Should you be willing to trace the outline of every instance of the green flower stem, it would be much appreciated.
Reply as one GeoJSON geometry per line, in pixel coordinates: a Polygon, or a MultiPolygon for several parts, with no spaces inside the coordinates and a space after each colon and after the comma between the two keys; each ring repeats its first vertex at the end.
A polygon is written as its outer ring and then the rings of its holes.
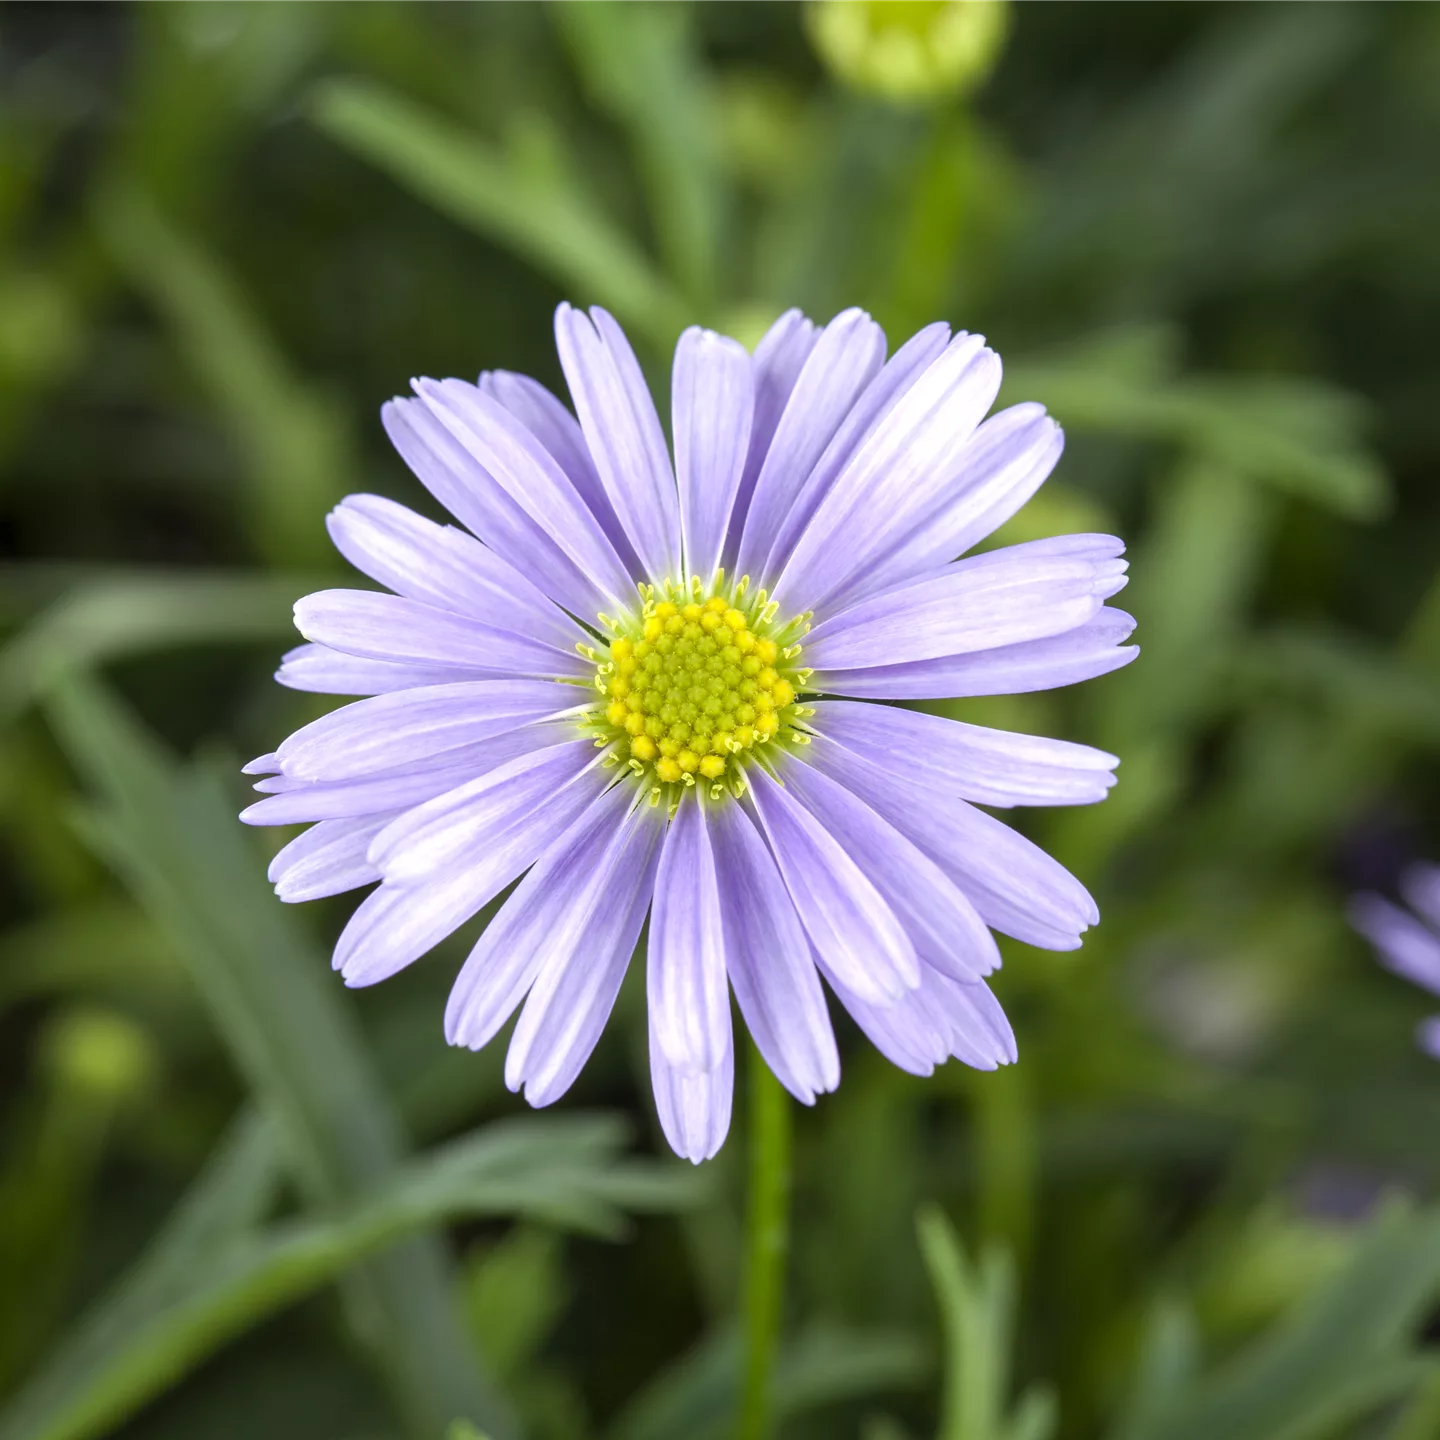
{"type": "Polygon", "coordinates": [[[752,1044],[750,1048],[750,1183],[744,1302],[744,1372],[737,1440],[767,1440],[772,1428],[773,1380],[784,1293],[784,1276],[788,1245],[792,1141],[792,1119],[788,1096],[752,1044]]]}

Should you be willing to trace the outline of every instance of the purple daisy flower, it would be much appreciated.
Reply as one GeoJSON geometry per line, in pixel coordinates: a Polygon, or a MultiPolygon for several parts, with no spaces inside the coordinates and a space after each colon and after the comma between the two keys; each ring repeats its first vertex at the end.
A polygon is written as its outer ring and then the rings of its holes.
{"type": "MultiPolygon", "coordinates": [[[[1440,995],[1440,865],[1414,864],[1401,876],[1400,893],[1411,909],[1405,909],[1375,893],[1363,893],[1353,897],[1347,910],[1352,927],[1372,943],[1382,964],[1395,973],[1440,995]]],[[[1440,1015],[1421,1021],[1416,1037],[1421,1049],[1440,1060],[1440,1015]]]]}
{"type": "Polygon", "coordinates": [[[524,1002],[508,1051],[506,1082],[537,1106],[563,1095],[597,1043],[648,915],[647,983],[652,1077],[660,1119],[673,1148],[696,1162],[717,1152],[729,1125],[734,1055],[729,991],[769,1067],[803,1103],[838,1084],[839,1064],[821,977],[878,1048],[903,1069],[925,1075],[950,1056],[984,1069],[1015,1059],[1014,1035],[984,980],[1001,963],[991,928],[1041,947],[1068,950],[1099,914],[1083,886],[1038,848],[976,806],[1094,803],[1113,782],[1114,757],[1080,745],[981,728],[878,702],[1015,693],[1069,684],[1125,665],[1133,620],[1103,602],[1125,584],[1122,542],[1100,534],[1043,540],[956,560],[1023,506],[1058,461],[1063,435],[1038,404],[1018,404],[989,418],[1002,367],[981,338],[933,324],[886,359],[886,336],[866,313],[850,309],[821,329],[791,310],[750,354],[735,341],[696,327],[680,337],[673,364],[674,463],[635,355],[611,315],[560,306],[555,331],[576,414],[535,381],[502,371],[468,382],[422,380],[382,412],[392,442],[428,490],[466,529],[441,526],[378,496],[351,496],[329,516],[330,533],[345,558],[392,593],[331,589],[298,602],[295,622],[309,643],[287,654],[277,678],[296,689],[366,697],[304,727],[247,768],[266,797],[243,813],[250,824],[312,824],[270,867],[279,897],[296,902],[380,882],[345,926],[333,959],[348,985],[371,985],[409,965],[519,879],[461,969],[444,1017],[448,1040],[478,1050],[524,1002]]]}

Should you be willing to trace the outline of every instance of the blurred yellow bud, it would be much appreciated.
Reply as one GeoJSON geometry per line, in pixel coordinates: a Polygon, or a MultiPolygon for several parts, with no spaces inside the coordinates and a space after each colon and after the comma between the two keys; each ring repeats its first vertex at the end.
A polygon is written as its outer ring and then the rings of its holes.
{"type": "Polygon", "coordinates": [[[152,1042],[141,1028],[123,1016],[99,1009],[74,1009],[63,1014],[51,1023],[44,1037],[42,1055],[46,1070],[57,1085],[96,1099],[122,1104],[143,1092],[153,1083],[158,1064],[152,1042]]]}
{"type": "Polygon", "coordinates": [[[898,103],[921,104],[972,88],[992,70],[1008,30],[1009,18],[1007,0],[816,0],[806,10],[810,40],[829,70],[853,89],[898,103]]]}

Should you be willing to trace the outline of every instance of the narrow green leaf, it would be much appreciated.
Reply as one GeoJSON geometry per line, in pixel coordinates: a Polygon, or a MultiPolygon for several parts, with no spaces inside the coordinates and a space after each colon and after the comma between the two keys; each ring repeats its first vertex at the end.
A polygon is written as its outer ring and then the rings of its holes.
{"type": "Polygon", "coordinates": [[[326,582],[301,575],[141,571],[103,574],[81,580],[35,618],[0,651],[0,722],[13,718],[65,674],[105,661],[167,647],[200,643],[274,641],[294,636],[292,613],[295,597],[326,582]]]}
{"type": "Polygon", "coordinates": [[[917,1217],[917,1231],[923,1258],[939,1305],[945,1342],[942,1414],[938,1440],[1001,1440],[1001,1423],[1006,1381],[1010,1292],[1013,1282],[998,1260],[982,1274],[975,1273],[950,1223],[936,1206],[925,1206],[917,1217]]]}
{"type": "Polygon", "coordinates": [[[323,564],[330,556],[323,515],[344,493],[353,470],[348,422],[338,404],[295,375],[234,281],[194,239],[181,232],[138,188],[108,190],[98,206],[99,229],[120,267],[167,319],[182,355],[225,420],[248,473],[252,504],[240,507],[239,518],[254,523],[257,546],[274,564],[323,564]]]}
{"type": "Polygon", "coordinates": [[[571,1298],[564,1266],[560,1237],[554,1231],[521,1227],[468,1263],[465,1279],[465,1309],[472,1333],[500,1376],[507,1379],[518,1373],[550,1335],[571,1298]]]}
{"type": "Polygon", "coordinates": [[[13,927],[0,935],[0,1012],[21,1000],[64,992],[82,992],[88,995],[188,997],[189,989],[180,954],[153,922],[127,901],[105,900],[53,911],[25,925],[13,927]]]}
{"type": "Polygon", "coordinates": [[[1418,1389],[1410,1404],[1403,1409],[1391,1428],[1384,1433],[1383,1440],[1434,1440],[1440,1433],[1440,1368],[1436,1368],[1418,1389]]]}
{"type": "Polygon", "coordinates": [[[1253,640],[1242,652],[1239,674],[1247,695],[1279,694],[1327,708],[1366,722],[1367,730],[1388,740],[1433,746],[1440,741],[1440,693],[1431,674],[1402,655],[1396,658],[1361,640],[1342,633],[1298,627],[1275,628],[1253,640]]]}
{"type": "Polygon", "coordinates": [[[1440,1292],[1440,1214],[1410,1215],[1394,1208],[1374,1222],[1345,1269],[1294,1316],[1264,1336],[1172,1406],[1126,1433],[1134,1440],[1280,1440],[1318,1440],[1341,1432],[1344,1426],[1413,1390],[1433,1373],[1433,1362],[1414,1353],[1408,1336],[1440,1292]]]}
{"type": "Polygon", "coordinates": [[[1386,514],[1390,499],[1387,476],[1360,439],[1366,411],[1354,395],[1318,381],[1249,377],[1239,380],[1201,376],[1171,377],[1162,371],[1168,356],[1148,328],[1134,335],[1127,331],[1097,336],[1050,360],[1008,366],[1004,398],[1015,396],[1041,400],[1066,427],[1178,444],[1197,457],[1284,492],[1293,493],[1353,520],[1374,520],[1386,514]]]}
{"type": "Polygon", "coordinates": [[[1032,1388],[1024,1393],[1017,1404],[1006,1434],[1006,1440],[1049,1440],[1059,1426],[1058,1400],[1049,1388],[1032,1388]]]}
{"type": "Polygon", "coordinates": [[[130,1396],[105,1380],[147,1321],[187,1290],[192,1269],[206,1263],[217,1250],[254,1225],[274,1201],[281,1176],[283,1156],[275,1126],[253,1109],[236,1121],[207,1166],[151,1246],[114,1291],[91,1310],[52,1352],[43,1366],[0,1413],[0,1438],[12,1440],[64,1431],[65,1424],[82,1424],[75,1433],[99,1433],[109,1415],[117,1416],[144,1398],[143,1384],[130,1396]]]}
{"type": "MultiPolygon", "coordinates": [[[[74,677],[56,689],[49,711],[65,749],[105,803],[87,827],[96,846],[188,956],[199,992],[249,1089],[278,1125],[293,1172],[310,1204],[333,1207],[381,1182],[398,1163],[402,1142],[391,1108],[319,956],[268,890],[256,855],[236,821],[226,780],[210,772],[178,773],[149,737],[98,685],[74,677]]],[[[509,1420],[480,1377],[454,1309],[447,1258],[438,1240],[418,1239],[374,1259],[346,1287],[353,1322],[389,1379],[412,1432],[429,1440],[457,1415],[473,1415],[502,1437],[510,1433],[509,1420]]]]}
{"type": "Polygon", "coordinates": [[[1173,1297],[1165,1297],[1152,1308],[1143,1338],[1139,1363],[1113,1434],[1113,1440],[1128,1440],[1146,1433],[1158,1417],[1175,1408],[1196,1378],[1200,1358],[1199,1337],[1193,1312],[1187,1304],[1173,1297]]]}
{"type": "Polygon", "coordinates": [[[690,317],[686,306],[627,235],[593,205],[561,166],[526,166],[419,105],[363,80],[337,79],[324,82],[312,95],[311,113],[318,126],[458,222],[510,248],[583,299],[593,299],[612,309],[620,320],[642,332],[658,350],[668,350],[690,317]]]}
{"type": "MultiPolygon", "coordinates": [[[[932,1365],[925,1346],[904,1332],[864,1331],[817,1325],[783,1346],[775,1370],[775,1413],[780,1420],[871,1395],[911,1389],[924,1380],[932,1365]]],[[[733,1431],[737,1410],[741,1357],[738,1335],[725,1329],[666,1369],[631,1401],[606,1432],[610,1440],[719,1440],[733,1431]]]]}
{"type": "Polygon", "coordinates": [[[628,131],[648,194],[662,253],[682,289],[702,312],[714,306],[717,294],[723,185],[712,128],[713,101],[708,85],[709,75],[697,61],[694,9],[681,5],[634,4],[624,0],[567,0],[548,11],[569,43],[571,57],[593,99],[628,131]]]}
{"type": "Polygon", "coordinates": [[[247,1118],[157,1243],[127,1279],[80,1324],[75,1334],[0,1419],[0,1440],[85,1440],[112,1427],[154,1394],[172,1385],[224,1341],[327,1282],[399,1236],[451,1219],[517,1213],[572,1217],[590,1229],[609,1230],[616,1221],[606,1192],[624,1130],[602,1116],[502,1122],[406,1164],[356,1202],[333,1214],[287,1221],[258,1232],[252,1225],[273,1197],[281,1155],[273,1130],[257,1117],[247,1118]]]}

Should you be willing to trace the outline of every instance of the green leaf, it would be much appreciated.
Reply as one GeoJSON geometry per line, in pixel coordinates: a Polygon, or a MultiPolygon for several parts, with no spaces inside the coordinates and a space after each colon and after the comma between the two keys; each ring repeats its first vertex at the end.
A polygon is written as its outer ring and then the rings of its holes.
{"type": "Polygon", "coordinates": [[[713,100],[708,87],[709,73],[699,65],[694,36],[694,13],[690,6],[638,4],[623,0],[567,0],[548,9],[569,44],[571,57],[593,99],[628,131],[645,182],[662,252],[673,275],[700,311],[715,305],[723,187],[712,129],[713,100]]]}
{"type": "Polygon", "coordinates": [[[562,165],[525,165],[523,157],[502,155],[487,143],[419,105],[363,80],[335,79],[321,84],[312,95],[311,114],[319,127],[456,221],[510,248],[558,282],[610,308],[622,322],[642,332],[658,350],[667,351],[690,318],[687,307],[629,237],[585,196],[562,165]]]}
{"type": "Polygon", "coordinates": [[[948,1219],[937,1206],[922,1206],[915,1222],[921,1251],[939,1305],[944,1339],[943,1392],[938,1440],[1045,1440],[1057,1422],[1053,1401],[1041,1390],[1025,1395],[1013,1417],[1007,1414],[1015,1298],[1015,1272],[1006,1252],[993,1247],[976,1267],[972,1265],[948,1219]]]}
{"type": "Polygon", "coordinates": [[[504,1238],[495,1248],[479,1253],[466,1265],[465,1306],[470,1326],[480,1348],[503,1378],[515,1375],[546,1340],[563,1313],[570,1297],[564,1269],[560,1237],[552,1231],[521,1227],[504,1238]]]}
{"type": "Polygon", "coordinates": [[[1440,692],[1431,673],[1403,657],[1393,657],[1363,641],[1343,633],[1294,626],[1275,628],[1252,639],[1240,656],[1240,678],[1247,695],[1279,694],[1359,720],[1389,740],[1432,746],[1440,741],[1440,692]]]}
{"type": "Polygon", "coordinates": [[[1200,1342],[1194,1313],[1188,1305],[1175,1297],[1163,1297],[1151,1310],[1142,1342],[1140,1360],[1119,1420],[1113,1433],[1114,1440],[1127,1440],[1141,1435],[1192,1386],[1198,1372],[1200,1357],[1200,1342]]]}
{"type": "Polygon", "coordinates": [[[348,420],[336,402],[296,376],[237,286],[212,256],[176,227],[138,188],[108,190],[98,206],[99,228],[118,264],[167,319],[181,354],[224,419],[247,470],[252,502],[239,508],[239,518],[252,522],[260,551],[276,564],[322,564],[331,557],[322,517],[347,489],[353,469],[348,420]]]}
{"type": "Polygon", "coordinates": [[[136,996],[187,997],[189,992],[180,956],[151,920],[127,901],[105,900],[52,911],[26,925],[13,927],[0,936],[0,1012],[22,1000],[64,992],[103,993],[109,998],[136,996]]]}
{"type": "Polygon", "coordinates": [[[1440,1213],[1410,1215],[1395,1206],[1373,1223],[1346,1268],[1291,1317],[1258,1340],[1213,1375],[1182,1394],[1177,1400],[1123,1432],[1127,1440],[1282,1440],[1316,1440],[1336,1434],[1361,1417],[1413,1391],[1433,1373],[1434,1363],[1413,1351],[1410,1336],[1440,1292],[1440,1213]]]}
{"type": "MultiPolygon", "coordinates": [[[[447,1220],[516,1213],[566,1219],[604,1233],[621,1219],[613,1203],[636,1179],[655,1180],[656,1168],[616,1162],[624,1128],[603,1116],[502,1122],[407,1163],[359,1200],[331,1214],[285,1221],[258,1232],[252,1225],[274,1197],[281,1154],[274,1128],[254,1114],[245,1120],[160,1239],[107,1300],[101,1302],[0,1419],[0,1440],[83,1440],[111,1428],[151,1396],[172,1385],[226,1340],[322,1285],[396,1238],[447,1220]]],[[[673,1186],[669,1198],[683,1198],[687,1189],[673,1186]]]]}
{"type": "MultiPolygon", "coordinates": [[[[914,1388],[931,1369],[926,1348],[904,1332],[865,1331],[817,1325],[784,1346],[777,1360],[774,1385],[774,1407],[779,1420],[867,1396],[914,1388]]],[[[607,1432],[609,1440],[717,1440],[733,1431],[739,1392],[741,1355],[737,1336],[726,1329],[669,1366],[629,1403],[607,1432]]]]}
{"type": "Polygon", "coordinates": [[[0,723],[14,717],[69,672],[106,661],[167,647],[201,643],[274,641],[294,636],[292,612],[295,597],[326,582],[301,575],[267,575],[252,573],[138,571],[100,574],[79,580],[0,650],[0,723]]]}
{"type": "MultiPolygon", "coordinates": [[[[96,684],[73,677],[54,692],[49,712],[64,748],[104,801],[87,823],[89,838],[188,957],[200,995],[251,1092],[277,1124],[293,1172],[310,1205],[336,1207],[383,1181],[399,1162],[402,1142],[394,1116],[324,965],[266,885],[258,858],[237,822],[226,781],[212,772],[179,773],[135,721],[96,684]]],[[[455,1415],[474,1415],[502,1436],[510,1433],[507,1418],[480,1377],[452,1305],[447,1259],[439,1241],[422,1237],[369,1262],[345,1288],[352,1321],[389,1379],[412,1433],[433,1438],[455,1415]]]]}
{"type": "Polygon", "coordinates": [[[1177,444],[1196,456],[1249,479],[1301,497],[1353,520],[1373,520],[1385,515],[1391,499],[1385,471],[1359,438],[1367,413],[1357,397],[1323,382],[1264,376],[1171,378],[1162,371],[1169,357],[1155,330],[1101,334],[1048,361],[1018,362],[1008,368],[1003,399],[1021,396],[1042,401],[1065,427],[1177,444]]]}

